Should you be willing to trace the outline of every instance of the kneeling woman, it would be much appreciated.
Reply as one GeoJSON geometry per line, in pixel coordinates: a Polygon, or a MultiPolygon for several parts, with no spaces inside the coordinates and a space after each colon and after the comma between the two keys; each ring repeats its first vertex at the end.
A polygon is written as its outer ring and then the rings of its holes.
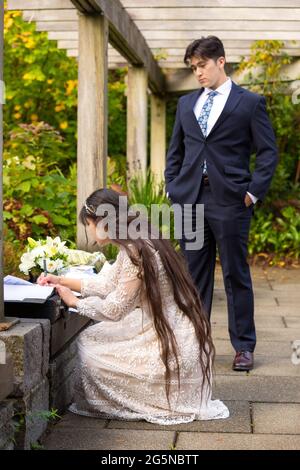
{"type": "MultiPolygon", "coordinates": [[[[107,262],[98,276],[80,280],[71,279],[50,275],[38,278],[40,284],[55,284],[60,295],[67,305],[78,308],[79,314],[95,320],[96,324],[87,328],[78,338],[78,361],[74,400],[69,411],[85,416],[132,420],[144,420],[162,425],[166,425],[229,417],[228,408],[219,400],[211,401],[212,369],[214,353],[209,324],[203,311],[199,297],[182,255],[176,252],[168,240],[151,238],[152,229],[148,221],[148,237],[133,239],[119,237],[121,226],[119,193],[110,189],[100,189],[90,195],[80,213],[80,220],[85,225],[93,239],[101,245],[112,243],[120,248],[116,261],[111,265],[107,262]],[[116,234],[107,239],[107,225],[104,226],[104,217],[97,216],[96,211],[103,204],[110,204],[116,211],[116,234]],[[83,299],[76,298],[70,289],[80,291],[83,299]]],[[[125,221],[126,229],[136,217],[126,213],[125,221]]]]}

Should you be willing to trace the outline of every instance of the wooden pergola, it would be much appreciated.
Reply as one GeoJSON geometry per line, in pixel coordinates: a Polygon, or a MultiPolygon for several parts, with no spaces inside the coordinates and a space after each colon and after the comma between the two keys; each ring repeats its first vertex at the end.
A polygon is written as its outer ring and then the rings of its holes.
{"type": "MultiPolygon", "coordinates": [[[[194,39],[211,34],[217,35],[224,41],[228,65],[239,62],[241,57],[249,55],[251,43],[259,39],[276,39],[284,41],[286,52],[295,57],[300,57],[300,0],[201,0],[8,0],[8,9],[13,10],[22,10],[24,20],[36,23],[37,31],[47,31],[49,39],[56,40],[58,47],[66,50],[68,55],[78,57],[78,210],[90,192],[106,183],[107,135],[107,69],[128,65],[127,100],[127,161],[129,178],[139,172],[145,174],[147,167],[147,107],[149,93],[151,102],[151,168],[158,179],[163,178],[166,150],[166,100],[169,95],[197,88],[197,82],[183,63],[184,49],[194,39]]],[[[289,68],[290,79],[298,78],[300,60],[289,68]]],[[[85,247],[84,233],[79,225],[77,235],[78,247],[85,247]]]]}

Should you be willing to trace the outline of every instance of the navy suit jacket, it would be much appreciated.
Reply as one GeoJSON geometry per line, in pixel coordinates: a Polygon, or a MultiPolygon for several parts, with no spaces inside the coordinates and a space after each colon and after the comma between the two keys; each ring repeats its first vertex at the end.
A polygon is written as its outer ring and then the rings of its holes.
{"type": "Polygon", "coordinates": [[[233,81],[231,90],[223,110],[208,136],[205,138],[198,123],[193,109],[197,100],[204,89],[198,90],[181,97],[178,102],[174,128],[167,155],[167,161],[165,173],[166,189],[172,202],[183,204],[196,204],[201,184],[204,159],[207,164],[207,172],[210,182],[211,190],[217,203],[221,205],[236,204],[243,201],[247,190],[261,201],[265,197],[278,161],[278,154],[274,132],[267,114],[265,98],[236,85],[233,81]],[[256,152],[256,160],[255,169],[251,175],[249,168],[250,154],[256,152]]]}

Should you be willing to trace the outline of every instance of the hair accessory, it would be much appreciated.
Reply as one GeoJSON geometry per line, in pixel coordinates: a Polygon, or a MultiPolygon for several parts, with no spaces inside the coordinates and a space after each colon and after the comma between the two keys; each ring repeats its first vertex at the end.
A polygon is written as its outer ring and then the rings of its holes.
{"type": "Polygon", "coordinates": [[[96,215],[96,211],[94,207],[95,206],[90,206],[85,202],[84,206],[87,212],[92,215],[96,215]]]}

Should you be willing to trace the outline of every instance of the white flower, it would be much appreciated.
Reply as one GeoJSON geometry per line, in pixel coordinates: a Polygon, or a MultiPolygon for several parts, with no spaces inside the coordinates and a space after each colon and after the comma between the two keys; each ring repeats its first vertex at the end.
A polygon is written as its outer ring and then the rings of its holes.
{"type": "Polygon", "coordinates": [[[55,246],[51,246],[45,245],[44,250],[46,256],[51,258],[52,257],[58,254],[58,252],[59,252],[57,247],[55,246]]]}
{"type": "Polygon", "coordinates": [[[34,257],[31,252],[27,252],[23,254],[21,258],[21,263],[19,266],[20,271],[27,275],[28,275],[30,270],[34,267],[35,267],[35,262],[34,257]]]}
{"type": "Polygon", "coordinates": [[[31,252],[30,252],[34,259],[37,259],[41,257],[45,257],[45,246],[39,245],[32,249],[31,252]]]}
{"type": "Polygon", "coordinates": [[[46,240],[46,246],[49,248],[53,248],[57,249],[57,251],[61,252],[65,252],[66,248],[65,245],[66,241],[62,242],[60,238],[61,237],[55,237],[53,240],[51,237],[47,237],[46,240]]]}
{"type": "Polygon", "coordinates": [[[43,269],[44,269],[44,259],[46,262],[47,272],[51,273],[56,272],[63,268],[64,267],[64,263],[61,259],[53,260],[52,260],[48,258],[44,258],[39,260],[38,260],[37,264],[43,269]]]}
{"type": "Polygon", "coordinates": [[[64,262],[60,259],[56,259],[58,260],[50,260],[48,265],[47,263],[47,270],[51,273],[55,272],[59,272],[64,266],[64,262]]]}

